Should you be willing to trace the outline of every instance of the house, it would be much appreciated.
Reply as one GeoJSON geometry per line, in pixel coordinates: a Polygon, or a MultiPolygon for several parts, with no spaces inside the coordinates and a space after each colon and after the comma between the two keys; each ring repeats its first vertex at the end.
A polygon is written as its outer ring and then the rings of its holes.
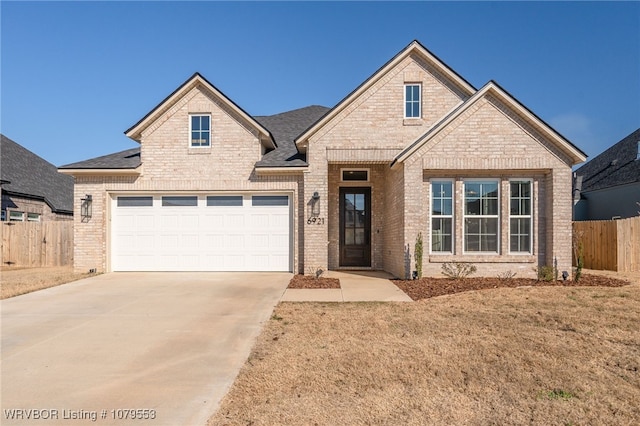
{"type": "Polygon", "coordinates": [[[478,90],[418,42],[413,41],[331,109],[313,106],[266,117],[253,117],[197,72],[124,133],[141,148],[64,166],[60,170],[75,177],[75,209],[79,212],[81,199],[92,198],[93,215],[90,221],[75,218],[76,268],[80,270],[121,271],[137,270],[170,271],[212,270],[231,271],[286,271],[305,274],[316,269],[381,269],[400,277],[411,276],[415,243],[419,233],[424,236],[423,272],[438,277],[445,262],[457,261],[474,262],[480,275],[494,276],[504,270],[530,276],[536,266],[557,264],[559,270],[571,271],[572,166],[585,160],[585,154],[491,80],[478,90]]]}
{"type": "Polygon", "coordinates": [[[4,135],[0,135],[0,150],[1,208],[1,221],[29,221],[34,222],[68,220],[73,220],[73,198],[74,185],[73,178],[58,172],[57,167],[28,150],[4,135]]]}
{"type": "Polygon", "coordinates": [[[640,128],[633,132],[579,168],[575,171],[574,206],[574,220],[607,220],[634,217],[640,215],[640,128]]]}

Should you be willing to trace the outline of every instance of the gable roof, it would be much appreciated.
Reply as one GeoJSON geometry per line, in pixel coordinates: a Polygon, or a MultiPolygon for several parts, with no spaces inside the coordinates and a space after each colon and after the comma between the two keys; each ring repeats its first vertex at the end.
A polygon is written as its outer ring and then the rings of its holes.
{"type": "Polygon", "coordinates": [[[66,170],[77,169],[97,169],[104,170],[108,169],[112,170],[133,169],[138,168],[141,164],[140,147],[134,148],[107,155],[98,157],[91,159],[60,166],[59,170],[64,173],[66,170]]]}
{"type": "Polygon", "coordinates": [[[266,129],[251,116],[220,91],[200,74],[196,72],[134,125],[125,131],[126,136],[140,143],[142,132],[154,121],[187,93],[195,87],[200,85],[211,92],[225,103],[242,118],[249,123],[263,136],[259,139],[268,147],[273,148],[277,147],[275,141],[267,129],[266,129]]]}
{"type": "Polygon", "coordinates": [[[490,94],[496,97],[503,102],[516,113],[532,125],[552,142],[573,161],[573,165],[577,164],[586,160],[586,154],[565,138],[513,97],[494,81],[490,81],[468,99],[432,127],[414,142],[398,154],[391,164],[392,167],[396,162],[403,162],[430,140],[437,134],[482,98],[490,94]]]}
{"type": "Polygon", "coordinates": [[[299,152],[294,142],[296,136],[306,129],[331,109],[323,106],[312,105],[310,106],[274,115],[268,116],[258,116],[254,118],[271,132],[277,142],[278,146],[276,149],[265,154],[261,160],[256,163],[255,167],[286,167],[307,166],[306,159],[304,155],[299,152]]]}
{"type": "Polygon", "coordinates": [[[379,80],[399,63],[412,54],[417,54],[433,66],[464,92],[469,95],[473,94],[476,90],[473,86],[419,42],[414,40],[380,68],[359,86],[342,100],[325,115],[307,129],[294,140],[296,144],[310,137],[354,100],[379,80]]]}
{"type": "Polygon", "coordinates": [[[637,159],[640,139],[640,128],[639,128],[576,170],[575,174],[582,177],[582,192],[607,188],[636,182],[640,182],[640,159],[637,159]]]}
{"type": "Polygon", "coordinates": [[[59,173],[55,166],[12,140],[4,135],[0,135],[0,177],[2,181],[2,192],[19,196],[42,200],[56,213],[73,214],[73,192],[74,178],[59,173]]]}

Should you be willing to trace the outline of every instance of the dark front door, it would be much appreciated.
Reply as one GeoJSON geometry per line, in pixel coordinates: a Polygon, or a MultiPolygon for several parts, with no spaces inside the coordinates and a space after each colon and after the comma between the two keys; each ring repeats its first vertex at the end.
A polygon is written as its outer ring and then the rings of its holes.
{"type": "Polygon", "coordinates": [[[371,188],[340,188],[340,266],[354,266],[371,267],[371,188]]]}

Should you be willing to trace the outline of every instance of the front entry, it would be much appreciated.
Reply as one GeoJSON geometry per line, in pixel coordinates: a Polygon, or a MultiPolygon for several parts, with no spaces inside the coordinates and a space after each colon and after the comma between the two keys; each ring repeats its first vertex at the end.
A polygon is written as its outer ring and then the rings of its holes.
{"type": "Polygon", "coordinates": [[[358,188],[340,188],[340,266],[350,266],[371,267],[371,188],[356,187],[358,188]]]}

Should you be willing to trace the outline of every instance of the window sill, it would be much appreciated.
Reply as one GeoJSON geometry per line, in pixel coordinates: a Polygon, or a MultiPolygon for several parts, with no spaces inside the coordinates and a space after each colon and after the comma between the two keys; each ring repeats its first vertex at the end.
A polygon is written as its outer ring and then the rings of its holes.
{"type": "Polygon", "coordinates": [[[404,126],[421,126],[424,124],[424,120],[420,118],[404,118],[403,123],[404,126]]]}
{"type": "Polygon", "coordinates": [[[211,147],[189,147],[188,150],[188,155],[208,155],[212,153],[211,147]]]}
{"type": "Polygon", "coordinates": [[[480,263],[536,263],[536,256],[529,254],[517,254],[502,255],[496,254],[465,254],[461,255],[441,254],[430,254],[428,261],[432,263],[461,262],[480,263]]]}

